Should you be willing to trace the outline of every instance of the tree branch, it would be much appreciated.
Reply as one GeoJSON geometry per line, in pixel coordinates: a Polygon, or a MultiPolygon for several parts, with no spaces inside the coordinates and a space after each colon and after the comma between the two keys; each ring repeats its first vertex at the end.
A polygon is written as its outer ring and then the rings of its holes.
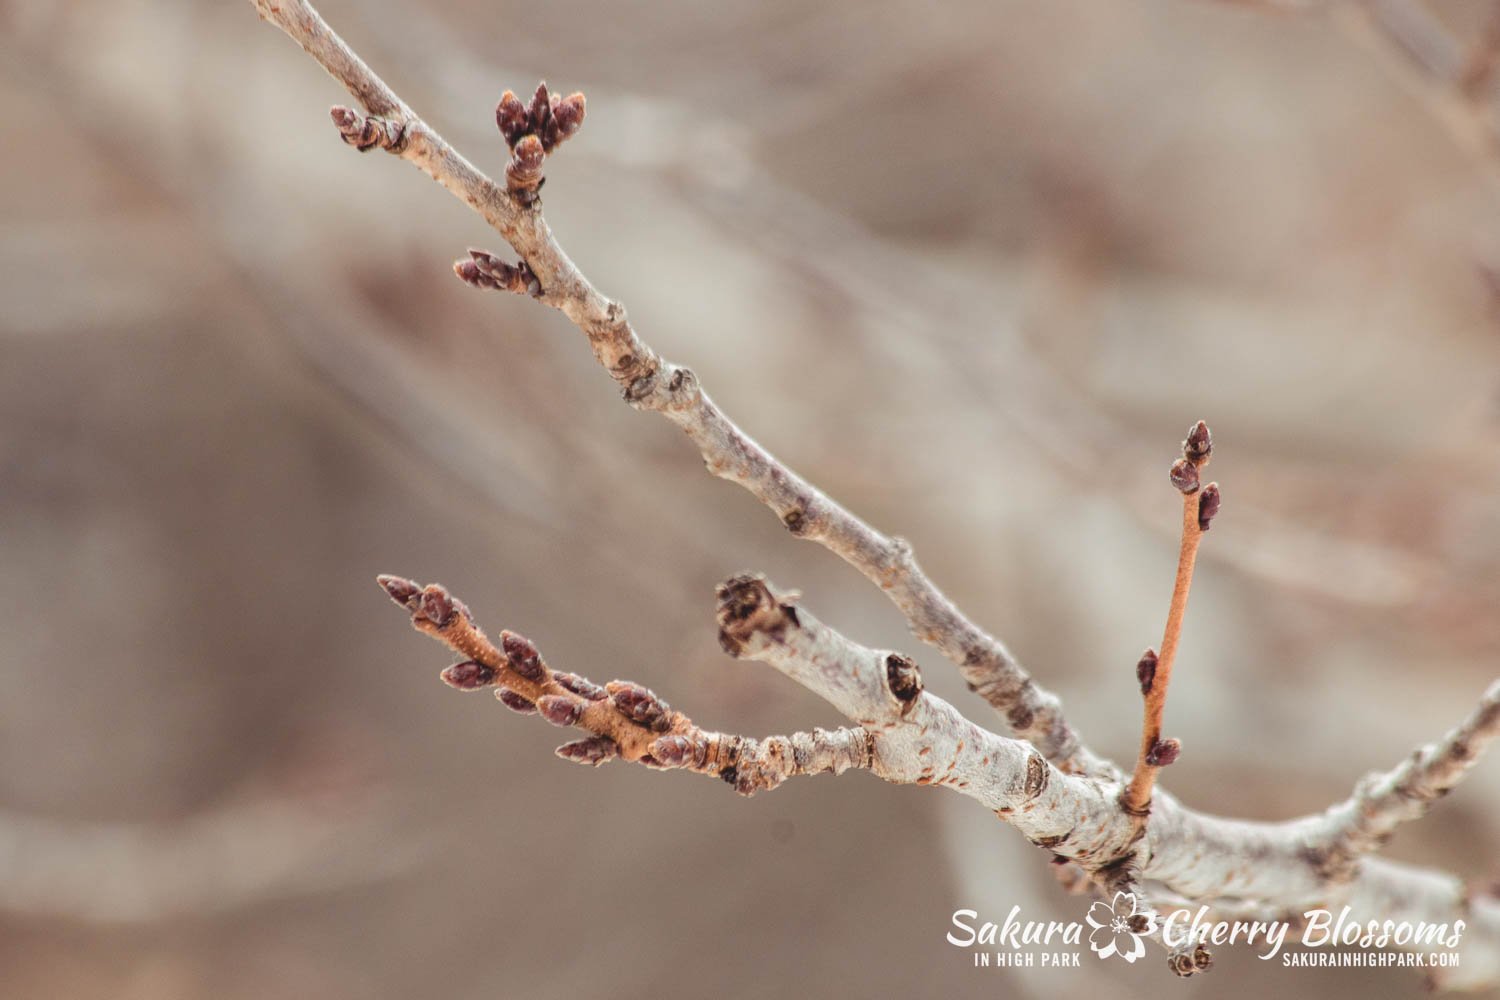
{"type": "Polygon", "coordinates": [[[437,583],[424,587],[400,577],[382,576],[378,581],[394,602],[411,612],[413,626],[467,658],[442,671],[443,682],[464,692],[494,688],[498,701],[521,715],[539,714],[554,726],[580,728],[591,735],[556,748],[560,758],[595,767],[617,758],[659,769],[683,769],[721,778],[745,796],[774,788],[790,776],[871,768],[870,737],[864,730],[846,728],[755,739],[703,730],[648,689],[628,681],[613,680],[602,687],[579,675],[551,670],[528,638],[503,630],[499,648],[476,625],[467,607],[437,583]]]}
{"type": "MultiPolygon", "coordinates": [[[[742,431],[709,399],[690,370],[663,359],[636,335],[622,307],[596,290],[557,244],[535,200],[521,204],[462,157],[390,90],[304,0],[252,0],[262,17],[290,35],[361,103],[367,113],[387,120],[373,127],[372,135],[400,135],[399,141],[373,143],[413,163],[487,220],[516,251],[539,283],[540,300],[562,311],[586,335],[596,359],[621,387],[631,406],[660,413],[682,429],[700,450],[711,473],[741,486],[770,508],[794,535],[818,542],[841,557],[882,589],[906,617],[914,633],[957,663],[968,684],[999,712],[1013,731],[1031,741],[1049,760],[1082,773],[1105,772],[1110,767],[1084,747],[1063,716],[1059,698],[1036,683],[1003,644],[970,621],[922,571],[904,539],[886,537],[793,472],[742,431]]],[[[337,120],[341,135],[365,135],[365,125],[337,120]]]]}
{"type": "MultiPolygon", "coordinates": [[[[466,608],[439,588],[386,577],[387,592],[413,612],[413,624],[467,657],[444,673],[450,684],[469,689],[497,684],[507,705],[590,734],[560,751],[566,758],[597,764],[613,756],[657,766],[675,766],[729,777],[746,793],[794,774],[862,767],[898,783],[946,785],[982,802],[1040,846],[1083,869],[1100,885],[1160,886],[1188,900],[1224,899],[1279,909],[1347,902],[1363,915],[1470,925],[1448,985],[1473,985],[1500,976],[1500,904],[1469,894],[1453,877],[1366,858],[1336,865],[1329,859],[1410,811],[1404,806],[1372,806],[1379,819],[1353,829],[1334,812],[1275,824],[1225,819],[1189,811],[1164,792],[1152,794],[1155,765],[1136,769],[1152,807],[1144,823],[1121,806],[1122,785],[1117,768],[1089,752],[1064,720],[1058,698],[1036,685],[1000,642],[971,623],[921,571],[905,542],[882,535],[793,473],[736,427],[707,397],[691,371],[666,361],[638,338],[620,307],[593,288],[557,245],[539,210],[544,157],[564,136],[549,133],[561,107],[543,89],[522,114],[513,95],[502,99],[497,121],[513,153],[504,189],[475,169],[392,93],[303,1],[254,0],[262,15],[290,34],[360,101],[368,115],[336,108],[334,121],[345,140],[361,149],[382,148],[414,163],[487,219],[522,258],[514,265],[479,250],[457,268],[470,284],[529,293],[566,314],[585,333],[592,350],[634,407],[661,413],[690,436],[714,474],[739,484],[771,508],[794,534],[821,542],[886,591],[916,633],[959,664],[966,679],[1029,743],[985,731],[924,690],[916,664],[898,653],[868,649],[829,629],[758,577],[735,577],[720,590],[721,641],[733,655],[768,662],[835,705],[859,728],[755,741],[705,732],[644,688],[618,681],[601,689],[580,677],[552,672],[528,641],[507,633],[499,650],[475,628],[466,608]]],[[[1159,748],[1160,720],[1197,543],[1218,499],[1207,488],[1184,504],[1184,541],[1155,706],[1149,699],[1143,737],[1159,748]]],[[[1462,737],[1397,781],[1412,790],[1452,786],[1454,747],[1483,745],[1494,723],[1486,708],[1462,737]]],[[[1209,957],[1194,952],[1173,967],[1185,973],[1206,967],[1209,957]]],[[[582,121],[581,97],[569,114],[582,121]]]]}
{"type": "Polygon", "coordinates": [[[1483,750],[1500,735],[1500,680],[1488,687],[1474,711],[1439,742],[1420,747],[1392,770],[1366,775],[1349,799],[1330,808],[1326,814],[1333,828],[1324,848],[1322,863],[1333,878],[1347,878],[1362,856],[1378,851],[1400,825],[1423,817],[1434,801],[1446,795],[1476,763],[1483,750]]]}

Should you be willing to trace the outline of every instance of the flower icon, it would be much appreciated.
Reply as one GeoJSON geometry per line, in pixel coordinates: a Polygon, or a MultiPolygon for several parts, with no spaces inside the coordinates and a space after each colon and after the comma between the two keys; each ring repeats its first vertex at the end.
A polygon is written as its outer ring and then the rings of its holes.
{"type": "Polygon", "coordinates": [[[1090,948],[1103,959],[1118,954],[1131,963],[1144,956],[1146,948],[1141,935],[1149,935],[1154,928],[1155,917],[1148,913],[1138,913],[1137,900],[1133,893],[1120,891],[1116,893],[1111,903],[1100,901],[1094,903],[1086,915],[1086,922],[1093,929],[1089,936],[1090,948]]]}

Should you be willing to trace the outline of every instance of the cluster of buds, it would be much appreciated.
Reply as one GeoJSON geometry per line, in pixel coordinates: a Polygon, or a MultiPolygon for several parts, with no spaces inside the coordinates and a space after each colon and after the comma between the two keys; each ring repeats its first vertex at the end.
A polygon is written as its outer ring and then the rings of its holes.
{"type": "Polygon", "coordinates": [[[542,169],[546,155],[579,130],[585,117],[586,103],[583,93],[575,93],[565,98],[549,94],[546,83],[538,86],[528,106],[514,92],[506,90],[496,108],[496,124],[513,155],[506,168],[507,190],[520,205],[529,206],[535,203],[544,180],[542,169]]]}
{"type": "Polygon", "coordinates": [[[330,116],[344,142],[362,152],[378,147],[387,151],[399,153],[404,147],[406,139],[406,127],[392,120],[363,115],[346,106],[335,106],[330,109],[330,116]]]}
{"type": "Polygon", "coordinates": [[[519,294],[527,294],[535,298],[541,298],[543,294],[539,279],[526,262],[522,261],[513,265],[484,250],[469,249],[469,259],[456,261],[453,266],[455,274],[469,285],[477,288],[509,291],[519,294]]]}
{"type": "Polygon", "coordinates": [[[1168,965],[1176,975],[1184,978],[1211,970],[1213,963],[1213,956],[1208,948],[1199,942],[1191,948],[1174,952],[1169,958],[1168,965]]]}
{"type": "Polygon", "coordinates": [[[1185,495],[1199,494],[1198,507],[1198,526],[1200,531],[1207,531],[1220,506],[1221,496],[1217,483],[1209,483],[1200,489],[1201,471],[1211,459],[1213,446],[1211,434],[1205,422],[1200,420],[1192,427],[1183,443],[1182,455],[1172,466],[1169,475],[1172,485],[1185,495]]]}
{"type": "Polygon", "coordinates": [[[438,583],[424,587],[400,577],[382,576],[377,580],[389,597],[411,613],[413,626],[447,644],[466,658],[443,669],[439,677],[451,687],[470,692],[494,687],[497,699],[509,709],[524,715],[538,714],[554,726],[584,728],[588,736],[557,748],[557,755],[567,760],[595,766],[620,757],[654,767],[685,766],[675,758],[670,764],[655,759],[658,749],[683,758],[677,742],[681,739],[695,747],[702,743],[714,753],[704,753],[704,767],[733,763],[717,749],[717,734],[704,734],[653,692],[638,684],[618,680],[602,686],[575,674],[550,669],[531,640],[508,630],[501,632],[498,647],[478,629],[468,608],[438,583]]]}

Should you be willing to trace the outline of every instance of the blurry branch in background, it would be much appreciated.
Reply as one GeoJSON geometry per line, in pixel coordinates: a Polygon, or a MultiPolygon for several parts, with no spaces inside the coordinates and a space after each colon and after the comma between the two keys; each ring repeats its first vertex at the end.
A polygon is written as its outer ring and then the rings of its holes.
{"type": "Polygon", "coordinates": [[[1446,795],[1475,763],[1484,749],[1500,735],[1500,681],[1486,690],[1474,712],[1438,743],[1419,748],[1405,761],[1388,771],[1369,774],[1362,780],[1351,798],[1327,810],[1336,834],[1319,859],[1334,877],[1349,878],[1356,872],[1358,859],[1379,849],[1388,841],[1399,825],[1423,817],[1432,802],[1446,795]]]}
{"type": "Polygon", "coordinates": [[[1496,62],[1500,55],[1500,4],[1487,0],[1484,23],[1477,37],[1467,41],[1457,38],[1422,0],[1365,0],[1340,10],[1340,15],[1359,33],[1390,55],[1439,119],[1465,149],[1477,156],[1494,178],[1500,178],[1500,134],[1495,113],[1493,85],[1496,62]]]}
{"type": "MultiPolygon", "coordinates": [[[[1500,902],[1477,897],[1451,876],[1368,859],[1383,829],[1424,811],[1427,798],[1451,786],[1495,730],[1499,713],[1484,708],[1438,749],[1420,752],[1415,764],[1356,800],[1377,818],[1352,825],[1337,811],[1280,823],[1229,820],[1193,812],[1151,786],[1155,767],[1164,762],[1159,735],[1162,708],[1198,540],[1218,507],[1217,489],[1197,486],[1198,470],[1210,454],[1207,427],[1195,425],[1171,479],[1185,497],[1182,554],[1157,689],[1147,683],[1144,765],[1128,793],[1115,766],[1090,752],[1063,719],[1060,701],[1037,685],[1000,643],[969,621],[919,569],[906,542],[882,535],[780,463],[739,429],[709,400],[692,372],[660,357],[632,329],[621,306],[599,294],[558,246],[539,209],[545,156],[583,123],[582,95],[558,99],[541,86],[528,107],[507,91],[497,109],[497,124],[512,153],[503,188],[484,176],[412,112],[304,2],[254,1],[262,16],[286,32],[359,100],[365,112],[335,107],[332,119],[344,140],[362,150],[380,148],[411,161],[490,222],[521,257],[515,265],[482,250],[455,265],[457,275],[474,286],[523,292],[563,312],[585,334],[596,358],[636,408],[659,412],[689,435],[713,474],[739,484],[773,510],[792,534],[819,542],[858,569],[901,608],[915,634],[943,651],[1021,739],[991,734],[924,690],[915,663],[897,653],[866,648],[826,627],[758,576],[735,577],[719,589],[720,642],[731,655],[767,662],[831,703],[859,729],[756,741],[705,733],[644,688],[623,681],[601,688],[581,678],[549,671],[530,642],[507,632],[498,649],[475,628],[467,608],[442,589],[388,576],[380,582],[418,627],[467,657],[444,672],[447,683],[467,690],[496,684],[506,705],[591,734],[559,751],[566,758],[596,765],[616,756],[649,764],[685,766],[741,783],[739,753],[754,752],[771,777],[741,790],[769,787],[788,774],[866,768],[893,781],[946,785],[981,801],[1037,845],[1081,868],[1099,887],[1155,895],[1159,887],[1189,900],[1232,898],[1290,913],[1300,906],[1345,902],[1366,918],[1467,926],[1460,968],[1444,970],[1446,986],[1473,986],[1500,978],[1500,902]]],[[[1180,976],[1207,969],[1212,959],[1205,948],[1173,951],[1169,964],[1180,976]]]]}
{"type": "Polygon", "coordinates": [[[1495,71],[1500,67],[1500,2],[1486,0],[1482,24],[1476,37],[1466,40],[1455,36],[1424,0],[1216,0],[1227,4],[1283,13],[1305,11],[1326,12],[1388,58],[1464,149],[1476,155],[1492,175],[1500,179],[1500,124],[1494,108],[1495,71]]]}
{"type": "Polygon", "coordinates": [[[364,789],[342,781],[311,796],[294,789],[257,786],[181,819],[150,822],[97,822],[51,819],[0,810],[0,912],[111,924],[139,924],[224,913],[282,899],[297,899],[399,877],[423,861],[431,849],[430,833],[394,838],[380,828],[391,820],[364,789]]]}

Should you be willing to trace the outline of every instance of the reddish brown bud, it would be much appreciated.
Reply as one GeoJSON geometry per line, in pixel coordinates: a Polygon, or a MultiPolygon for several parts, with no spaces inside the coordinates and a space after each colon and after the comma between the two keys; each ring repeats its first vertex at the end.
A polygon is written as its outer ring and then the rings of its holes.
{"type": "Polygon", "coordinates": [[[1195,948],[1193,955],[1193,960],[1197,971],[1202,972],[1207,972],[1212,968],[1213,962],[1212,954],[1204,945],[1200,944],[1195,948]]]}
{"type": "Polygon", "coordinates": [[[496,692],[497,700],[511,710],[523,715],[535,714],[537,709],[534,703],[517,692],[507,688],[501,687],[496,692]]]}
{"type": "Polygon", "coordinates": [[[431,584],[422,591],[416,616],[425,618],[441,629],[452,620],[455,610],[453,602],[446,589],[439,584],[431,584]]]}
{"type": "Polygon", "coordinates": [[[560,727],[568,727],[576,724],[582,713],[583,704],[575,699],[566,696],[546,695],[537,700],[536,706],[541,715],[549,722],[560,727]]]}
{"type": "Polygon", "coordinates": [[[542,293],[539,281],[529,265],[522,261],[516,264],[511,264],[484,250],[470,248],[470,260],[456,262],[454,266],[455,273],[463,280],[476,287],[507,290],[512,292],[540,297],[542,293]]]}
{"type": "Polygon", "coordinates": [[[413,600],[421,593],[421,587],[413,581],[396,576],[388,575],[381,575],[377,577],[377,582],[394,602],[404,607],[411,608],[413,600]]]}
{"type": "Polygon", "coordinates": [[[455,262],[453,266],[454,274],[466,283],[474,287],[484,289],[496,289],[501,287],[492,278],[481,272],[472,260],[461,260],[455,262]]]}
{"type": "Polygon", "coordinates": [[[496,106],[496,120],[499,130],[508,146],[512,149],[529,128],[529,118],[526,106],[522,103],[513,91],[506,90],[496,106]]]}
{"type": "Polygon", "coordinates": [[[1190,494],[1196,492],[1200,485],[1199,475],[1197,466],[1185,458],[1179,458],[1172,465],[1169,474],[1170,481],[1174,487],[1184,494],[1190,494]]]}
{"type": "Polygon", "coordinates": [[[701,734],[693,737],[673,734],[659,738],[651,745],[650,754],[662,768],[693,767],[702,767],[706,761],[708,742],[701,734]]]}
{"type": "Polygon", "coordinates": [[[543,181],[542,169],[545,158],[543,142],[535,135],[528,135],[519,141],[506,168],[507,187],[514,199],[524,206],[528,206],[536,202],[536,194],[543,181]]]}
{"type": "Polygon", "coordinates": [[[1201,464],[1209,459],[1212,453],[1212,439],[1210,431],[1206,423],[1200,420],[1191,428],[1183,444],[1183,456],[1189,461],[1195,464],[1201,464]]]}
{"type": "Polygon", "coordinates": [[[596,736],[591,738],[567,743],[557,748],[555,752],[561,758],[585,765],[598,766],[618,756],[618,747],[611,738],[603,736],[596,736]]]}
{"type": "Polygon", "coordinates": [[[545,670],[539,652],[531,641],[518,634],[506,630],[501,632],[501,645],[511,669],[524,678],[534,682],[539,682],[545,677],[545,670]]]}
{"type": "Polygon", "coordinates": [[[444,669],[440,675],[441,679],[450,686],[462,691],[473,691],[492,685],[495,681],[496,675],[494,670],[485,664],[470,660],[454,664],[444,669]]]}
{"type": "Polygon", "coordinates": [[[363,152],[378,146],[391,151],[399,151],[404,144],[405,130],[394,122],[362,115],[347,107],[335,106],[330,109],[330,115],[344,142],[363,152]]]}
{"type": "Polygon", "coordinates": [[[600,701],[609,697],[606,689],[581,676],[572,673],[554,671],[553,678],[556,682],[567,690],[590,701],[600,701]]]}
{"type": "Polygon", "coordinates": [[[1157,767],[1165,767],[1175,762],[1180,754],[1181,748],[1180,741],[1174,738],[1163,740],[1157,740],[1146,755],[1146,764],[1157,767]]]}
{"type": "Polygon", "coordinates": [[[534,94],[529,107],[529,132],[537,136],[544,134],[550,120],[551,102],[547,86],[543,80],[538,86],[534,94]]]}
{"type": "Polygon", "coordinates": [[[639,685],[629,682],[614,681],[607,685],[607,690],[616,708],[629,719],[638,724],[661,731],[668,727],[669,706],[651,691],[639,685]]]}
{"type": "Polygon", "coordinates": [[[575,93],[565,98],[552,97],[551,102],[551,117],[543,136],[545,149],[549,152],[576,133],[581,128],[586,112],[586,103],[583,93],[575,93]]]}
{"type": "Polygon", "coordinates": [[[1153,686],[1158,662],[1158,655],[1154,649],[1147,648],[1137,663],[1136,673],[1142,695],[1149,694],[1153,686]]]}
{"type": "Polygon", "coordinates": [[[1198,516],[1198,524],[1201,531],[1209,530],[1212,521],[1220,509],[1221,501],[1220,491],[1217,483],[1211,483],[1203,488],[1199,501],[1198,516]]]}

